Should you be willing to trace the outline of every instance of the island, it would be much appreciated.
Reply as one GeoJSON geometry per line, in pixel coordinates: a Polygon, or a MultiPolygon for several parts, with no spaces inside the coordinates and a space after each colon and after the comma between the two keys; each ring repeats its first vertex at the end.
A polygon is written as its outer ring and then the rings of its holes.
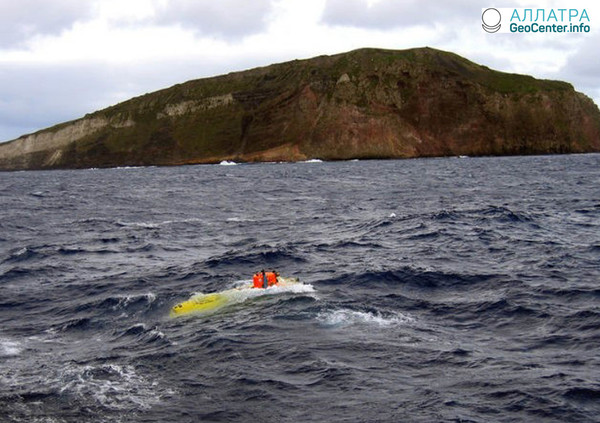
{"type": "Polygon", "coordinates": [[[600,111],[593,101],[566,82],[536,79],[530,76],[495,71],[452,53],[430,48],[391,50],[366,48],[340,54],[293,61],[191,81],[138,97],[70,121],[0,144],[0,170],[96,168],[122,166],[169,165],[232,162],[374,159],[390,159],[447,156],[483,156],[600,152],[600,111]]]}

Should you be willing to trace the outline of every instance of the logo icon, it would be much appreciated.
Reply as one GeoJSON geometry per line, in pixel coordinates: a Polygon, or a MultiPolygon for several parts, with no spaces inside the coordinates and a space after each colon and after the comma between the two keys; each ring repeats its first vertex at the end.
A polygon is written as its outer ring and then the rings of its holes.
{"type": "Polygon", "coordinates": [[[501,25],[501,15],[499,11],[495,8],[488,8],[482,12],[482,27],[486,32],[491,33],[495,33],[500,29],[501,25]]]}

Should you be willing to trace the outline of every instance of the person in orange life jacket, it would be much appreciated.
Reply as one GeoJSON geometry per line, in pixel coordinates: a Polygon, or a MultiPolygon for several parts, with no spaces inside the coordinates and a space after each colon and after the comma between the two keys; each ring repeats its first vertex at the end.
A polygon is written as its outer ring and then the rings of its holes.
{"type": "Polygon", "coordinates": [[[262,288],[264,289],[270,286],[276,285],[279,281],[277,279],[279,275],[277,271],[266,272],[264,269],[253,275],[253,288],[262,288]]]}

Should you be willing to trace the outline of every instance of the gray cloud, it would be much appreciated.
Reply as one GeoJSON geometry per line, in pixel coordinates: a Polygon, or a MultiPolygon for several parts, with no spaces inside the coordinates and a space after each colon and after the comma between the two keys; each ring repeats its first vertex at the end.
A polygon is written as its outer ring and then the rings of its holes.
{"type": "Polygon", "coordinates": [[[399,1],[395,0],[383,0],[375,3],[370,7],[366,0],[328,0],[321,21],[326,24],[374,29],[386,29],[419,25],[432,25],[441,20],[447,21],[453,18],[467,21],[471,16],[478,20],[482,9],[485,5],[482,1],[474,0],[459,0],[442,3],[432,1],[414,0],[399,1]]]}
{"type": "Polygon", "coordinates": [[[157,14],[156,23],[163,25],[177,25],[194,30],[202,35],[212,35],[227,39],[233,39],[259,32],[265,27],[266,20],[272,8],[271,0],[170,0],[157,14]]]}
{"type": "Polygon", "coordinates": [[[596,54],[597,48],[600,42],[600,33],[588,38],[580,45],[576,52],[569,57],[566,63],[558,73],[557,77],[568,81],[574,84],[577,89],[594,98],[597,105],[600,105],[600,60],[596,54]]]}
{"type": "Polygon", "coordinates": [[[257,66],[268,62],[268,59],[241,57],[234,63],[209,57],[199,56],[192,58],[183,58],[179,60],[155,60],[151,65],[142,63],[116,65],[104,63],[32,64],[0,64],[0,142],[11,140],[23,135],[67,121],[82,117],[86,114],[102,109],[145,93],[151,92],[193,79],[206,77],[257,66]]]}
{"type": "Polygon", "coordinates": [[[75,64],[0,64],[0,142],[16,138],[21,135],[43,129],[67,121],[82,117],[86,114],[102,109],[135,96],[181,82],[185,68],[181,63],[167,63],[177,69],[169,68],[166,62],[153,64],[153,66],[135,65],[116,66],[111,64],[86,62],[75,64]]]}
{"type": "Polygon", "coordinates": [[[598,82],[600,77],[600,59],[596,53],[597,47],[600,43],[600,35],[596,35],[589,38],[582,43],[574,54],[569,57],[566,64],[561,72],[575,75],[579,78],[585,80],[589,80],[598,82]]]}
{"type": "Polygon", "coordinates": [[[66,29],[70,28],[76,21],[85,19],[91,16],[93,3],[89,1],[77,0],[16,0],[14,1],[1,1],[0,6],[0,48],[12,48],[17,46],[25,40],[37,34],[57,34],[66,29]]]}
{"type": "Polygon", "coordinates": [[[63,65],[25,65],[21,64],[9,65],[4,64],[0,68],[0,133],[0,141],[5,141],[36,130],[79,117],[88,112],[93,110],[93,105],[100,94],[110,92],[111,86],[109,81],[105,81],[106,75],[106,70],[90,64],[73,68],[63,65]]]}

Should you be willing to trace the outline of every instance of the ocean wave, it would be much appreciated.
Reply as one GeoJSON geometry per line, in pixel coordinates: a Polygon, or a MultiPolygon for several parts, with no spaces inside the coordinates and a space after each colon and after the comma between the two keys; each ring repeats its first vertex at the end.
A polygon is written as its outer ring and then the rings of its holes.
{"type": "Polygon", "coordinates": [[[115,337],[112,341],[115,345],[115,349],[123,349],[130,350],[133,342],[139,346],[145,345],[146,346],[159,343],[159,344],[170,345],[171,344],[166,335],[158,326],[154,325],[150,326],[145,323],[136,323],[124,330],[120,329],[115,331],[115,337]]]}
{"type": "Polygon", "coordinates": [[[574,211],[577,213],[587,215],[593,215],[600,214],[600,204],[595,204],[590,206],[582,208],[579,208],[574,211]]]}
{"type": "Polygon", "coordinates": [[[152,230],[155,229],[160,229],[165,226],[188,225],[198,223],[203,223],[207,220],[201,218],[195,217],[189,217],[191,218],[171,219],[156,221],[124,221],[118,220],[112,223],[119,227],[123,228],[144,229],[152,230]]]}
{"type": "Polygon", "coordinates": [[[585,387],[576,387],[568,389],[564,394],[567,399],[572,400],[584,402],[593,402],[597,403],[600,399],[600,387],[597,386],[593,388],[585,387]]]}
{"type": "Polygon", "coordinates": [[[564,322],[568,327],[576,330],[581,333],[585,332],[589,332],[594,333],[600,330],[600,312],[596,310],[582,310],[569,315],[564,317],[564,322]]]}
{"type": "MultiPolygon", "coordinates": [[[[150,380],[139,374],[132,365],[103,364],[97,366],[87,365],[83,366],[73,365],[66,368],[61,376],[61,387],[59,391],[60,395],[68,395],[88,402],[91,397],[101,406],[112,410],[126,410],[130,412],[149,409],[154,405],[161,402],[161,393],[157,388],[157,383],[150,380]]],[[[174,393],[170,389],[169,394],[174,393]]]]}
{"type": "Polygon", "coordinates": [[[148,222],[132,222],[118,221],[115,223],[119,226],[127,228],[151,229],[157,229],[160,227],[160,223],[148,222]]]}
{"type": "Polygon", "coordinates": [[[23,266],[28,266],[32,270],[41,263],[48,263],[43,260],[52,259],[52,263],[45,264],[50,267],[55,267],[59,265],[61,257],[65,257],[89,254],[111,254],[120,253],[118,246],[112,245],[120,241],[119,239],[101,237],[98,244],[44,244],[35,246],[31,245],[10,251],[7,257],[2,259],[1,264],[13,264],[17,263],[23,266]]]}
{"type": "Polygon", "coordinates": [[[151,306],[156,301],[157,297],[155,293],[149,292],[147,293],[135,294],[114,296],[97,301],[93,304],[89,304],[90,307],[101,309],[110,309],[114,311],[124,310],[126,309],[151,306]]]}
{"type": "Polygon", "coordinates": [[[580,285],[569,287],[564,286],[556,287],[543,285],[531,288],[534,293],[543,297],[545,301],[552,300],[554,301],[581,302],[597,301],[600,296],[600,288],[593,286],[587,287],[580,285]]]}
{"type": "Polygon", "coordinates": [[[341,240],[329,240],[315,244],[317,251],[322,251],[335,250],[337,251],[345,249],[375,249],[382,248],[382,244],[375,241],[370,241],[354,240],[345,239],[341,240]]]}
{"type": "Polygon", "coordinates": [[[231,250],[218,256],[211,257],[204,262],[210,268],[234,267],[253,268],[253,271],[260,268],[265,267],[285,268],[289,263],[305,263],[307,260],[304,255],[298,252],[296,248],[285,246],[273,246],[258,244],[241,249],[231,250]]]}
{"type": "Polygon", "coordinates": [[[359,273],[343,274],[335,278],[323,280],[319,282],[328,285],[340,285],[367,288],[376,288],[380,291],[382,286],[393,287],[407,286],[412,288],[427,289],[429,290],[438,288],[449,287],[469,286],[472,287],[478,284],[491,282],[502,278],[502,275],[494,274],[465,274],[444,272],[406,266],[397,269],[365,271],[359,273]]]}
{"type": "MultiPolygon", "coordinates": [[[[84,332],[90,330],[97,330],[104,327],[117,317],[124,318],[138,317],[150,314],[160,308],[155,294],[151,292],[145,293],[108,296],[95,293],[89,289],[86,294],[75,300],[67,301],[62,299],[57,303],[48,303],[55,318],[48,322],[52,331],[57,332],[84,332]]],[[[105,286],[94,289],[101,293],[107,287],[105,286]]]]}
{"type": "Polygon", "coordinates": [[[7,257],[2,259],[2,263],[11,263],[22,262],[37,258],[44,255],[39,252],[40,248],[36,248],[28,246],[18,248],[8,252],[7,257]]]}
{"type": "Polygon", "coordinates": [[[317,320],[325,326],[342,327],[358,325],[362,325],[380,327],[387,327],[414,323],[415,319],[408,315],[398,312],[394,313],[370,312],[359,311],[348,309],[338,309],[322,312],[317,315],[317,320]]]}
{"type": "Polygon", "coordinates": [[[3,176],[5,204],[0,223],[0,365],[0,420],[47,423],[89,422],[236,421],[287,421],[307,419],[315,421],[538,421],[546,423],[596,421],[598,416],[597,347],[600,341],[597,185],[600,155],[582,156],[375,161],[242,166],[189,166],[118,171],[109,170],[8,173],[3,176]],[[188,319],[168,319],[170,308],[197,292],[219,292],[232,289],[230,305],[217,312],[188,319]],[[302,286],[249,290],[251,274],[263,268],[302,278],[302,286]]]}
{"type": "Polygon", "coordinates": [[[479,216],[480,220],[488,220],[490,219],[502,223],[529,223],[533,221],[532,216],[528,213],[524,211],[519,211],[511,210],[510,208],[501,206],[493,206],[493,205],[477,212],[479,216]]]}
{"type": "Polygon", "coordinates": [[[541,319],[545,319],[550,316],[545,311],[535,307],[519,304],[505,298],[501,298],[491,301],[483,301],[469,304],[470,311],[475,315],[479,315],[482,319],[493,318],[499,323],[510,321],[514,318],[518,318],[533,317],[541,319]]]}
{"type": "Polygon", "coordinates": [[[0,275],[4,283],[12,281],[16,279],[20,279],[29,277],[33,274],[32,270],[25,267],[13,267],[3,271],[0,275]]]}

